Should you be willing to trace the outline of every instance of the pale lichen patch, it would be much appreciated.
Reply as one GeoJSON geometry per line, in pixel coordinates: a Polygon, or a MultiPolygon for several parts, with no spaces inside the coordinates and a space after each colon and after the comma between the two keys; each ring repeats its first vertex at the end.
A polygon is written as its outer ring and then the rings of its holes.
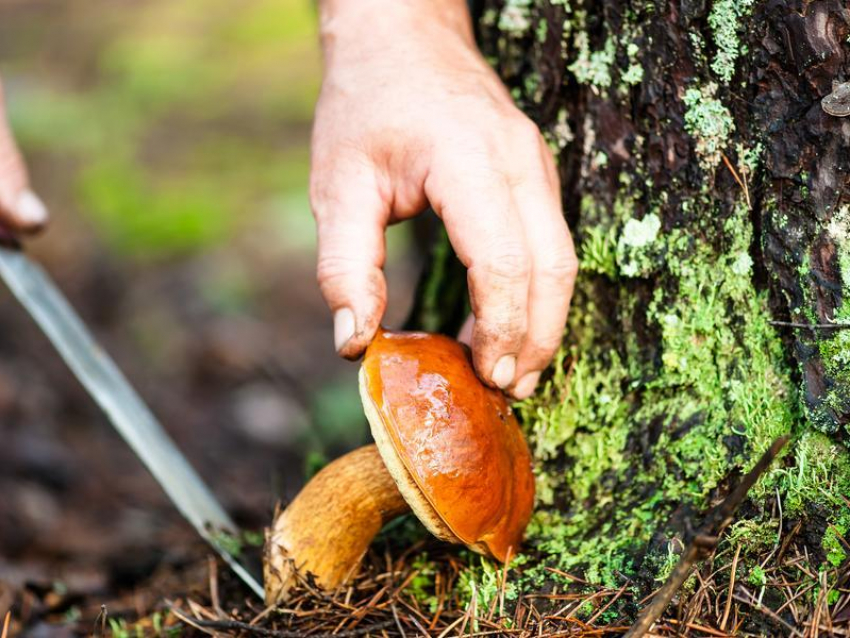
{"type": "Polygon", "coordinates": [[[745,45],[741,43],[739,34],[743,27],[741,21],[750,14],[755,0],[714,0],[708,19],[717,51],[710,67],[724,83],[728,83],[732,78],[735,68],[735,62],[740,55],[746,52],[745,45]]]}
{"type": "Polygon", "coordinates": [[[695,150],[700,159],[700,163],[706,171],[711,171],[721,162],[723,149],[728,145],[729,139],[735,128],[734,122],[728,108],[715,97],[717,86],[711,83],[698,88],[693,87],[686,90],[684,96],[684,101],[687,108],[685,115],[685,128],[695,141],[695,150]]]}

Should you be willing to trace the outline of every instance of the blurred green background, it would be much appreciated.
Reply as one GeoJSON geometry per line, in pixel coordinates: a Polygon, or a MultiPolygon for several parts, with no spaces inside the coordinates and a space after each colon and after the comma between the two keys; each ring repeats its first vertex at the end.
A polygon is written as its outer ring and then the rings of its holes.
{"type": "MultiPolygon", "coordinates": [[[[269,304],[266,295],[287,296],[295,288],[314,285],[310,270],[315,259],[315,233],[307,196],[310,124],[322,74],[314,3],[307,0],[253,0],[237,3],[220,0],[166,0],[143,2],[6,2],[0,36],[0,72],[7,88],[9,113],[16,135],[31,164],[35,186],[54,212],[55,224],[44,240],[47,251],[61,233],[88,255],[103,250],[135,279],[165,268],[180,269],[214,254],[192,281],[212,309],[221,313],[257,315],[260,306],[270,307],[269,322],[280,322],[271,312],[299,313],[298,304],[269,304]],[[281,278],[276,269],[293,273],[280,287],[271,290],[267,282],[281,278]]],[[[405,228],[390,234],[390,271],[411,248],[405,228]]],[[[340,363],[339,380],[322,375],[356,409],[350,371],[340,363]]],[[[314,416],[339,426],[340,408],[319,402],[314,416]]],[[[403,317],[410,286],[409,273],[403,271],[399,307],[390,319],[403,317]]],[[[160,316],[154,330],[166,329],[160,316]]],[[[325,392],[321,384],[310,392],[325,392]]]]}
{"type": "MultiPolygon", "coordinates": [[[[312,112],[322,78],[314,4],[309,0],[147,0],[0,0],[0,69],[12,124],[31,170],[34,187],[51,208],[52,225],[28,247],[47,268],[183,448],[231,509],[255,526],[267,523],[274,500],[292,496],[311,467],[369,439],[357,394],[356,365],[339,359],[333,350],[331,319],[315,284],[315,232],[308,201],[309,142],[312,112]]],[[[0,578],[4,558],[62,556],[114,564],[128,541],[158,547],[155,535],[169,531],[170,507],[20,309],[0,286],[0,479],[0,578]],[[64,467],[63,479],[45,479],[45,466],[64,467]],[[160,516],[146,528],[137,518],[153,509],[160,516]],[[97,547],[86,544],[93,533],[102,541],[97,547]]],[[[387,325],[400,326],[408,311],[420,262],[406,225],[389,231],[387,268],[390,290],[387,325]]]]}
{"type": "Polygon", "coordinates": [[[307,0],[260,0],[237,3],[209,0],[135,2],[48,3],[49,16],[26,4],[16,6],[21,18],[14,25],[4,24],[2,71],[8,86],[10,116],[24,151],[67,163],[63,178],[73,182],[58,209],[73,201],[109,249],[125,257],[148,260],[175,256],[221,244],[235,233],[259,226],[272,233],[282,249],[307,250],[313,245],[305,191],[307,177],[309,126],[321,76],[313,8],[307,0]]]}

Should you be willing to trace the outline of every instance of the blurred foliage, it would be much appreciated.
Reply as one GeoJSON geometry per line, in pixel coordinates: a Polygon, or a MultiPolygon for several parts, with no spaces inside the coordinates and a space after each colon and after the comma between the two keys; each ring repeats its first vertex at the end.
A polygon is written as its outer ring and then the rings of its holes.
{"type": "Polygon", "coordinates": [[[93,20],[99,32],[88,36],[98,43],[88,60],[82,52],[77,77],[51,81],[23,57],[10,65],[5,77],[10,86],[10,113],[15,131],[27,153],[60,154],[74,166],[76,205],[110,247],[118,253],[144,259],[178,255],[224,241],[255,215],[267,215],[287,248],[313,248],[313,231],[306,195],[309,125],[321,78],[314,6],[309,0],[251,0],[237,5],[221,0],[160,1],[112,6],[100,3],[75,10],[74,19],[93,20]]]}
{"type": "MultiPolygon", "coordinates": [[[[341,450],[364,443],[368,435],[357,391],[356,368],[337,361],[331,347],[328,316],[311,277],[317,239],[308,199],[309,144],[312,113],[322,76],[314,0],[149,0],[143,3],[87,2],[36,0],[0,9],[0,65],[13,129],[33,170],[36,191],[46,198],[56,219],[82,235],[95,268],[130,263],[135,286],[148,278],[178,281],[176,299],[165,299],[163,286],[144,289],[145,300],[122,320],[125,341],[132,343],[141,366],[159,377],[192,367],[185,361],[187,345],[202,326],[187,321],[198,298],[208,315],[235,321],[245,315],[266,323],[282,342],[304,338],[296,330],[328,330],[327,351],[300,363],[284,362],[286,369],[307,373],[298,397],[312,425],[299,442],[301,450],[313,452],[309,464],[314,469],[341,450]],[[312,318],[328,318],[325,326],[312,318]],[[110,259],[99,259],[104,248],[110,259]]],[[[388,231],[387,259],[391,266],[407,256],[411,245],[409,224],[388,231]]]]}

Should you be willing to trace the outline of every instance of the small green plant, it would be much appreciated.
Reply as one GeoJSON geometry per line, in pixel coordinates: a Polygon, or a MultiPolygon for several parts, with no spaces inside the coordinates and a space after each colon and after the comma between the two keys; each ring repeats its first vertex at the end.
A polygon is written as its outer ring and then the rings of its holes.
{"type": "Polygon", "coordinates": [[[766,585],[767,581],[766,573],[764,569],[759,565],[755,565],[751,570],[749,574],[748,581],[750,584],[756,587],[762,587],[766,585]]]}

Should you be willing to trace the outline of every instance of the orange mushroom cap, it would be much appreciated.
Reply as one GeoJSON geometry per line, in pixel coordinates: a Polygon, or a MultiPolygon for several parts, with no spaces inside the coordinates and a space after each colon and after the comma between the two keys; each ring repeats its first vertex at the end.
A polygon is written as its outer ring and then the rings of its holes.
{"type": "Polygon", "coordinates": [[[473,550],[504,562],[516,554],[533,509],[534,485],[529,449],[503,393],[484,386],[474,371],[467,348],[454,340],[445,336],[413,332],[380,331],[366,352],[361,369],[361,396],[380,454],[411,508],[431,532],[442,539],[465,544],[473,550]]]}

